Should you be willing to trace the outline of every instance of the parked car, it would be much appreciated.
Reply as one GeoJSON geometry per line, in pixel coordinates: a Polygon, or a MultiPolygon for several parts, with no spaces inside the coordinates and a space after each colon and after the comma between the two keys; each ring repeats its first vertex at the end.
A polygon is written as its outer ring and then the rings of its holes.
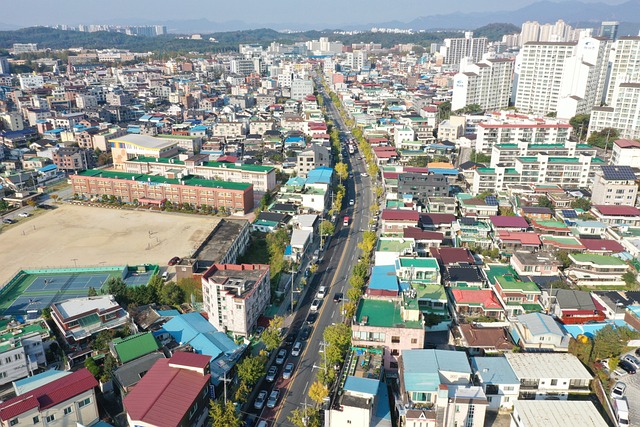
{"type": "Polygon", "coordinates": [[[287,346],[291,346],[295,342],[296,338],[297,331],[291,331],[293,332],[289,333],[285,339],[284,344],[287,346]]]}
{"type": "Polygon", "coordinates": [[[640,357],[640,348],[637,348],[635,351],[635,355],[639,357],[640,357]]]}
{"type": "Polygon", "coordinates": [[[259,410],[263,408],[265,404],[267,397],[268,394],[266,390],[261,390],[263,391],[260,391],[254,402],[254,408],[259,410]]]}
{"type": "Polygon", "coordinates": [[[612,389],[610,395],[612,399],[619,399],[623,398],[626,390],[626,384],[622,382],[616,382],[616,383],[612,389]]]}
{"type": "Polygon", "coordinates": [[[639,360],[634,356],[629,354],[625,356],[621,359],[628,362],[635,366],[636,368],[640,368],[640,360],[639,360]]]}
{"type": "Polygon", "coordinates": [[[286,380],[291,378],[294,368],[294,364],[292,363],[287,363],[283,371],[282,378],[286,380]]]}
{"type": "Polygon", "coordinates": [[[308,324],[312,324],[317,320],[318,316],[318,312],[317,311],[315,312],[310,312],[307,317],[306,320],[306,321],[308,324]]]}
{"type": "Polygon", "coordinates": [[[280,349],[277,354],[275,361],[276,364],[278,365],[282,365],[286,359],[287,355],[287,350],[285,349],[280,349]]]}
{"type": "Polygon", "coordinates": [[[361,172],[361,176],[364,177],[368,177],[368,174],[363,172],[362,174],[361,172]]]}
{"type": "Polygon", "coordinates": [[[168,265],[170,266],[173,266],[179,263],[181,258],[176,256],[172,258],[168,261],[168,265]]]}
{"type": "Polygon", "coordinates": [[[22,212],[17,215],[20,217],[26,218],[30,216],[30,214],[26,212],[22,212]]]}
{"type": "Polygon", "coordinates": [[[255,331],[255,333],[257,336],[261,336],[265,329],[266,328],[262,326],[258,326],[255,331]]]}
{"type": "Polygon", "coordinates": [[[305,341],[308,339],[311,333],[311,329],[307,327],[308,328],[303,328],[300,335],[300,340],[305,341]]]}
{"type": "Polygon", "coordinates": [[[325,286],[320,286],[316,294],[316,298],[321,299],[323,299],[326,295],[327,291],[327,287],[325,286]]]}
{"type": "Polygon", "coordinates": [[[269,396],[266,406],[269,408],[273,408],[276,406],[279,396],[280,393],[278,389],[274,389],[269,396]]]}
{"type": "Polygon", "coordinates": [[[267,382],[271,382],[275,381],[276,375],[277,377],[278,369],[276,365],[270,367],[265,378],[267,382]]]}
{"type": "Polygon", "coordinates": [[[310,309],[312,312],[318,310],[321,304],[321,300],[317,299],[314,299],[311,304],[310,309]]]}
{"type": "Polygon", "coordinates": [[[354,204],[354,199],[350,199],[349,204],[351,206],[355,205],[354,204]]]}
{"type": "Polygon", "coordinates": [[[8,224],[13,224],[15,221],[11,219],[7,218],[4,218],[2,221],[3,223],[8,224]]]}
{"type": "Polygon", "coordinates": [[[636,370],[635,366],[631,363],[625,360],[621,360],[618,365],[619,367],[629,374],[635,374],[636,370]]]}
{"type": "Polygon", "coordinates": [[[299,341],[294,344],[291,354],[293,357],[297,357],[300,356],[302,349],[302,342],[299,341]]]}
{"type": "Polygon", "coordinates": [[[335,293],[333,297],[333,301],[337,303],[342,301],[343,297],[343,293],[335,293]]]}

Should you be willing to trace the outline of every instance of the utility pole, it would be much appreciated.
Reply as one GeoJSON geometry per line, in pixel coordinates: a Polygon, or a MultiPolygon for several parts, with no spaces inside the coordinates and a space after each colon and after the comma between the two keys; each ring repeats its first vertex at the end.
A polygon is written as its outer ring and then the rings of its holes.
{"type": "Polygon", "coordinates": [[[291,313],[293,313],[294,309],[294,295],[295,277],[296,271],[292,264],[292,269],[291,274],[292,272],[291,289],[291,294],[290,301],[291,313]]]}

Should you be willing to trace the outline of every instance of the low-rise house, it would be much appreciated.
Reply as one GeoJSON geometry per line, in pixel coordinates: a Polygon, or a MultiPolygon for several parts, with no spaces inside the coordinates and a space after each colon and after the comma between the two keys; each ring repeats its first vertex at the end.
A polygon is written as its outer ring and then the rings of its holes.
{"type": "Polygon", "coordinates": [[[570,339],[569,335],[565,333],[551,316],[540,313],[530,313],[517,316],[516,321],[512,322],[510,328],[510,332],[514,341],[523,351],[534,352],[567,352],[570,339]]]}
{"type": "Polygon", "coordinates": [[[585,248],[580,241],[580,240],[573,236],[563,236],[545,235],[541,235],[540,238],[544,250],[553,251],[563,250],[570,251],[583,251],[585,248]]]}
{"type": "Polygon", "coordinates": [[[475,259],[468,248],[460,248],[442,247],[440,248],[430,248],[431,255],[438,260],[442,268],[453,265],[471,264],[475,264],[475,259]]]}
{"type": "Polygon", "coordinates": [[[640,226],[640,209],[630,205],[593,205],[590,212],[597,220],[608,225],[626,225],[635,227],[640,226]]]}
{"type": "Polygon", "coordinates": [[[566,236],[571,235],[571,231],[567,225],[563,221],[545,220],[538,220],[534,219],[530,222],[534,230],[535,231],[541,234],[547,234],[559,236],[566,236]]]}
{"type": "Polygon", "coordinates": [[[460,193],[455,196],[459,204],[460,214],[464,217],[471,216],[475,216],[481,219],[488,220],[490,217],[498,214],[499,208],[498,204],[493,202],[489,203],[485,197],[485,199],[477,198],[465,193],[460,193]]]}
{"type": "Polygon", "coordinates": [[[517,427],[605,427],[609,425],[595,406],[591,401],[537,400],[517,400],[514,405],[514,410],[511,416],[511,427],[517,427]]]}
{"type": "Polygon", "coordinates": [[[492,245],[492,241],[490,237],[491,229],[487,222],[482,221],[475,217],[463,217],[458,219],[453,225],[453,234],[456,240],[456,244],[458,247],[490,249],[492,245]]]}
{"type": "Polygon", "coordinates": [[[608,225],[600,221],[586,220],[575,219],[567,220],[573,235],[577,236],[582,239],[583,238],[600,238],[604,237],[608,229],[608,225]]]}
{"type": "Polygon", "coordinates": [[[517,251],[528,251],[532,252],[536,251],[541,247],[542,243],[538,234],[534,232],[513,232],[505,230],[500,230],[493,236],[497,247],[512,254],[517,251]]]}
{"type": "Polygon", "coordinates": [[[398,210],[384,209],[381,214],[381,227],[382,233],[389,234],[402,234],[404,228],[417,226],[420,218],[419,212],[412,210],[398,210]]]}
{"type": "Polygon", "coordinates": [[[112,373],[112,379],[114,384],[114,388],[119,394],[122,397],[126,396],[153,366],[157,360],[166,358],[162,352],[154,352],[128,362],[116,368],[112,373]]]}
{"type": "Polygon", "coordinates": [[[129,425],[142,425],[150,427],[167,427],[190,426],[199,427],[205,425],[208,414],[208,403],[210,398],[209,387],[211,375],[209,371],[209,356],[183,352],[178,352],[170,359],[159,359],[127,396],[123,400],[123,405],[126,412],[129,425]]]}
{"type": "Polygon", "coordinates": [[[440,232],[447,236],[451,236],[453,225],[456,221],[456,216],[452,214],[440,213],[421,213],[419,216],[419,225],[423,230],[440,232]]]}
{"type": "Polygon", "coordinates": [[[287,214],[272,212],[268,212],[264,211],[260,212],[251,226],[253,231],[257,231],[265,233],[273,232],[287,224],[292,217],[287,214]]]}
{"type": "Polygon", "coordinates": [[[39,425],[59,425],[68,426],[80,424],[85,425],[92,425],[99,421],[99,415],[95,392],[98,382],[85,367],[68,375],[63,376],[48,383],[0,403],[0,421],[2,426],[39,425]]]}
{"type": "Polygon", "coordinates": [[[477,326],[473,324],[464,323],[459,325],[459,330],[461,334],[461,343],[467,350],[470,355],[480,355],[501,353],[513,350],[514,344],[509,335],[507,328],[500,326],[496,327],[486,326],[477,326]]]}
{"type": "Polygon", "coordinates": [[[442,233],[429,231],[424,231],[417,227],[405,227],[403,230],[403,238],[413,240],[415,243],[415,252],[420,256],[429,256],[429,248],[439,248],[444,240],[444,236],[442,233]]]}
{"type": "Polygon", "coordinates": [[[403,316],[406,320],[423,321],[425,328],[428,332],[441,331],[448,331],[451,324],[451,318],[446,290],[441,284],[411,283],[410,287],[402,291],[402,312],[403,316]]]}
{"type": "Polygon", "coordinates": [[[625,251],[625,248],[618,242],[614,240],[608,239],[597,239],[581,238],[580,241],[585,248],[585,252],[587,253],[603,255],[610,255],[619,253],[625,251]]]}
{"type": "Polygon", "coordinates": [[[355,427],[367,427],[371,426],[388,427],[392,426],[388,391],[385,383],[376,379],[370,378],[362,378],[354,376],[349,376],[346,380],[339,398],[339,407],[326,411],[325,425],[329,427],[338,427],[347,425],[355,427]]]}
{"type": "Polygon", "coordinates": [[[396,301],[367,299],[363,298],[359,302],[352,328],[352,346],[384,346],[384,370],[397,371],[398,367],[398,357],[401,350],[420,349],[424,347],[425,332],[423,322],[419,321],[406,319],[400,304],[396,301]]]}
{"type": "Polygon", "coordinates": [[[530,206],[522,206],[518,212],[521,216],[534,220],[551,220],[553,216],[553,212],[550,208],[546,207],[530,206]]]}
{"type": "Polygon", "coordinates": [[[510,365],[507,359],[503,357],[472,357],[471,364],[475,378],[482,387],[487,397],[489,404],[488,410],[500,411],[513,409],[514,403],[518,400],[520,389],[520,382],[510,365]]]}
{"type": "Polygon", "coordinates": [[[372,268],[371,275],[366,291],[366,295],[373,298],[396,298],[399,294],[400,290],[396,273],[396,267],[392,265],[377,265],[372,268]]]}
{"type": "Polygon", "coordinates": [[[115,300],[112,295],[105,295],[82,298],[74,298],[55,303],[51,307],[51,315],[52,319],[58,328],[63,338],[70,343],[74,343],[82,341],[104,330],[108,330],[117,329],[125,326],[129,319],[129,315],[115,300]]]}
{"type": "Polygon", "coordinates": [[[511,216],[491,216],[489,220],[493,230],[497,233],[498,231],[503,230],[514,232],[523,232],[528,230],[529,226],[527,221],[523,217],[511,216]]]}
{"type": "Polygon", "coordinates": [[[0,322],[2,328],[0,331],[0,385],[6,384],[28,376],[39,368],[43,368],[47,366],[47,362],[45,354],[45,348],[47,341],[51,336],[51,331],[45,321],[40,320],[26,324],[21,324],[15,321],[7,322],[6,321],[0,322]]]}
{"type": "Polygon", "coordinates": [[[455,197],[443,197],[431,196],[427,198],[426,207],[429,213],[441,213],[456,214],[457,203],[455,197]]]}
{"type": "Polygon", "coordinates": [[[399,257],[396,261],[395,271],[399,279],[410,282],[435,283],[439,284],[441,280],[439,264],[435,258],[409,257],[399,257]]]}
{"type": "Polygon", "coordinates": [[[546,252],[525,252],[515,251],[510,258],[510,264],[518,275],[547,276],[554,276],[558,275],[561,264],[552,253],[546,252]]]}
{"type": "Polygon", "coordinates": [[[604,308],[600,303],[595,300],[589,292],[569,289],[548,289],[544,294],[545,304],[549,313],[553,315],[564,324],[583,324],[589,322],[601,322],[605,320],[606,316],[604,308]]]}
{"type": "Polygon", "coordinates": [[[450,288],[451,302],[454,310],[460,317],[467,318],[485,317],[502,320],[505,314],[501,305],[494,292],[490,289],[476,289],[450,288]]]}
{"type": "Polygon", "coordinates": [[[109,345],[112,354],[119,362],[123,364],[157,351],[160,346],[151,332],[145,332],[126,337],[114,339],[109,345]]]}
{"type": "Polygon", "coordinates": [[[569,254],[572,265],[565,270],[565,274],[569,280],[578,286],[593,286],[598,285],[623,286],[625,283],[622,277],[628,269],[627,264],[619,258],[603,255],[579,253],[581,254],[569,254]]]}
{"type": "Polygon", "coordinates": [[[479,266],[465,263],[458,264],[450,264],[445,267],[442,275],[445,285],[453,287],[474,287],[481,288],[487,285],[486,279],[479,266]]]}
{"type": "Polygon", "coordinates": [[[396,237],[381,237],[376,241],[375,256],[375,265],[395,265],[396,259],[401,256],[409,256],[415,254],[415,242],[411,239],[407,239],[396,237]]]}
{"type": "Polygon", "coordinates": [[[579,394],[586,395],[590,394],[590,384],[593,377],[576,356],[568,353],[508,353],[504,355],[520,382],[520,399],[526,399],[545,400],[552,396],[565,401],[570,394],[579,394]]]}
{"type": "Polygon", "coordinates": [[[502,276],[497,276],[493,285],[497,296],[503,307],[508,318],[531,312],[538,312],[542,310],[540,302],[541,291],[535,283],[531,282],[524,282],[517,279],[512,275],[506,275],[502,276]]]}

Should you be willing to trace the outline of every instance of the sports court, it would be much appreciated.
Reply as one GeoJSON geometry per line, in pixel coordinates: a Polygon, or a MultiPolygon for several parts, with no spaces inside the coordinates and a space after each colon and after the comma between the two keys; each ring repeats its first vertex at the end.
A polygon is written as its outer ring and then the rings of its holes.
{"type": "Polygon", "coordinates": [[[122,266],[118,267],[90,268],[45,269],[41,270],[21,270],[0,292],[0,311],[5,315],[23,315],[32,310],[40,311],[56,302],[67,299],[87,296],[90,288],[94,288],[99,295],[102,290],[106,291],[106,282],[111,277],[118,277],[123,279],[128,286],[138,286],[147,284],[152,275],[159,271],[158,266],[145,265],[136,267],[122,266]]]}

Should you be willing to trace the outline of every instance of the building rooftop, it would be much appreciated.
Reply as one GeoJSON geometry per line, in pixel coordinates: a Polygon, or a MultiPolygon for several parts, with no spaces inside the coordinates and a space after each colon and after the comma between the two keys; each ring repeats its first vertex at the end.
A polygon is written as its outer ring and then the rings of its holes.
{"type": "Polygon", "coordinates": [[[118,357],[121,363],[125,363],[150,353],[157,351],[160,347],[154,336],[149,332],[137,334],[123,338],[116,338],[112,343],[114,350],[118,357]]]}
{"type": "Polygon", "coordinates": [[[514,403],[514,412],[517,413],[522,427],[605,427],[609,425],[602,416],[591,401],[561,400],[516,400],[514,403]]]}
{"type": "Polygon", "coordinates": [[[172,141],[168,141],[158,138],[152,136],[135,134],[128,134],[111,140],[112,143],[123,143],[137,146],[142,148],[153,149],[160,149],[169,147],[177,145],[177,142],[172,141]]]}
{"type": "Polygon", "coordinates": [[[348,376],[343,388],[343,390],[371,396],[375,396],[377,394],[379,385],[379,381],[374,379],[355,377],[357,376],[348,376]]]}
{"type": "Polygon", "coordinates": [[[521,281],[512,275],[507,275],[503,276],[497,276],[496,280],[502,289],[506,291],[512,291],[517,290],[527,293],[542,294],[539,288],[534,282],[525,282],[521,281]]]}
{"type": "Polygon", "coordinates": [[[626,263],[620,259],[612,256],[603,255],[595,254],[587,254],[582,253],[578,254],[569,254],[569,258],[576,264],[585,264],[585,263],[597,265],[602,266],[610,265],[615,266],[619,266],[626,265],[626,263]]]}
{"type": "Polygon", "coordinates": [[[144,374],[154,365],[157,360],[166,358],[162,352],[154,352],[141,357],[126,363],[120,366],[113,371],[113,375],[118,383],[123,387],[126,388],[130,387],[138,383],[144,374]]]}
{"type": "Polygon", "coordinates": [[[518,322],[527,327],[531,334],[534,336],[549,334],[560,336],[564,336],[564,333],[554,319],[549,315],[538,313],[530,313],[517,316],[518,322]]]}
{"type": "Polygon", "coordinates": [[[356,323],[375,327],[398,328],[423,329],[422,323],[418,321],[404,321],[401,313],[399,301],[394,301],[370,299],[362,298],[359,304],[356,313],[356,323]]]}
{"type": "Polygon", "coordinates": [[[383,265],[379,266],[374,266],[372,269],[371,275],[368,287],[369,290],[388,290],[398,292],[399,290],[398,283],[398,279],[396,275],[396,268],[392,265],[383,265]]]}
{"type": "Polygon", "coordinates": [[[437,391],[441,383],[446,383],[446,373],[451,372],[471,375],[471,368],[465,352],[457,351],[430,349],[421,349],[419,350],[402,350],[401,355],[402,357],[404,389],[409,392],[415,391],[418,392],[437,391]]]}
{"type": "Polygon", "coordinates": [[[398,258],[398,267],[404,267],[413,268],[411,267],[420,268],[429,268],[438,270],[439,268],[437,260],[435,258],[415,257],[402,257],[398,258]]]}
{"type": "Polygon", "coordinates": [[[51,369],[32,376],[15,381],[13,383],[14,390],[17,396],[22,395],[58,379],[71,374],[71,371],[62,371],[51,369]]]}
{"type": "Polygon", "coordinates": [[[383,237],[377,240],[376,247],[376,251],[385,252],[403,252],[404,250],[408,250],[412,248],[413,242],[409,240],[402,240],[390,238],[385,238],[383,237]]]}
{"type": "Polygon", "coordinates": [[[81,298],[74,298],[53,304],[54,309],[58,311],[62,317],[63,321],[70,318],[95,312],[104,312],[109,310],[120,309],[120,306],[111,295],[106,295],[102,296],[98,296],[81,298]]]}
{"type": "Polygon", "coordinates": [[[486,309],[501,309],[502,307],[495,294],[492,290],[486,289],[471,289],[451,288],[451,292],[456,304],[481,306],[486,309]]]}
{"type": "Polygon", "coordinates": [[[507,353],[505,356],[509,362],[514,372],[519,379],[550,378],[592,379],[592,376],[576,356],[569,353],[546,353],[507,353]]]}
{"type": "Polygon", "coordinates": [[[492,384],[496,385],[509,384],[515,384],[519,385],[520,382],[510,365],[507,359],[503,357],[471,357],[471,365],[474,371],[483,384],[492,384]]]}

